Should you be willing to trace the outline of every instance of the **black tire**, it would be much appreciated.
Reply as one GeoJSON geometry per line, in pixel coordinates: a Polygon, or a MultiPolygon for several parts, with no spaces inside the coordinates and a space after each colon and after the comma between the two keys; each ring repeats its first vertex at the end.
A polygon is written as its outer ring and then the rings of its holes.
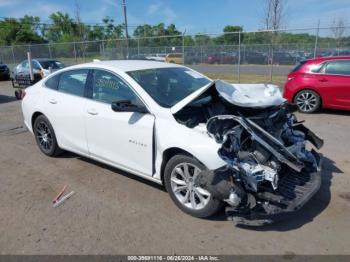
{"type": "MultiPolygon", "coordinates": [[[[190,156],[184,155],[175,155],[170,159],[166,165],[164,172],[164,181],[166,189],[174,203],[184,212],[195,217],[202,218],[206,218],[211,216],[218,212],[222,206],[222,202],[212,197],[211,195],[206,198],[206,204],[202,208],[198,209],[188,208],[185,204],[181,203],[177,196],[175,194],[173,190],[171,179],[172,172],[175,171],[175,168],[182,164],[188,164],[196,167],[200,169],[200,170],[204,170],[205,168],[199,161],[194,158],[190,156]]],[[[197,194],[196,201],[200,201],[197,194]]],[[[185,203],[189,205],[191,203],[185,203]]]]}
{"type": "Polygon", "coordinates": [[[297,106],[300,112],[309,114],[317,112],[321,107],[322,102],[321,101],[321,97],[315,92],[311,90],[307,89],[301,91],[296,94],[293,101],[297,106]]]}
{"type": "Polygon", "coordinates": [[[53,157],[60,155],[63,151],[63,150],[59,148],[55,134],[54,130],[48,119],[43,115],[40,115],[35,119],[33,127],[34,137],[35,135],[36,142],[39,148],[44,154],[48,156],[53,157]]]}

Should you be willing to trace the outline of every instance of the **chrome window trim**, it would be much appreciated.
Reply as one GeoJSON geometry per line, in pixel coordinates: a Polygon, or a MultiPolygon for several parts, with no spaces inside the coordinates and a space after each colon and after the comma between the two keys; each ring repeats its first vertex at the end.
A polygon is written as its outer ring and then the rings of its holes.
{"type": "MultiPolygon", "coordinates": [[[[77,68],[65,70],[61,72],[58,72],[51,76],[50,74],[50,78],[51,78],[60,74],[65,73],[70,71],[81,70],[100,70],[108,72],[117,77],[126,85],[131,89],[131,90],[140,100],[150,113],[152,112],[146,102],[141,97],[135,89],[121,76],[117,73],[111,70],[103,68],[95,67],[85,67],[83,68],[77,68]]],[[[46,87],[46,82],[50,79],[46,79],[44,83],[43,82],[43,87],[53,91],[59,92],[59,93],[73,96],[81,98],[100,103],[111,106],[110,105],[112,104],[105,102],[101,101],[88,97],[84,96],[80,96],[73,94],[63,92],[57,89],[52,89],[47,86],[46,87]]],[[[87,88],[86,84],[84,88],[87,88]]]]}
{"type": "Polygon", "coordinates": [[[350,77],[350,73],[349,75],[339,74],[333,74],[325,73],[325,67],[326,67],[328,63],[335,61],[346,61],[350,62],[350,59],[334,59],[330,60],[326,60],[320,63],[321,64],[323,65],[320,67],[320,71],[323,71],[321,72],[312,72],[310,69],[308,73],[318,75],[322,75],[337,76],[341,76],[350,77]]]}

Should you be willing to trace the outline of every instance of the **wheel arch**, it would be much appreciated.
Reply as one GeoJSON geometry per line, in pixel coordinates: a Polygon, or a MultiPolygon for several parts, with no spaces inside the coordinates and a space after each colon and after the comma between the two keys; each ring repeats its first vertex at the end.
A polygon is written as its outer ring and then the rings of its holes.
{"type": "Polygon", "coordinates": [[[37,112],[34,112],[31,118],[31,127],[34,128],[34,123],[37,118],[41,115],[45,115],[41,112],[39,111],[35,111],[37,112]]]}
{"type": "Polygon", "coordinates": [[[163,186],[164,184],[164,172],[166,165],[171,158],[176,155],[184,155],[195,158],[196,160],[204,166],[205,166],[201,161],[190,153],[183,149],[176,147],[171,147],[163,151],[162,157],[162,161],[160,171],[160,176],[163,186]]]}

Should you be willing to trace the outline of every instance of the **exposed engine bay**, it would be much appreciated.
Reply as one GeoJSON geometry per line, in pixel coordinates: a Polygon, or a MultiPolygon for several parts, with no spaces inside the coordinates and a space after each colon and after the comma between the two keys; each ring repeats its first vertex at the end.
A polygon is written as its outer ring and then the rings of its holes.
{"type": "Polygon", "coordinates": [[[323,146],[323,141],[301,123],[293,113],[297,109],[292,105],[286,104],[276,87],[269,85],[246,85],[247,93],[244,85],[235,86],[220,80],[214,82],[211,87],[174,115],[178,122],[190,128],[197,128],[205,123],[208,134],[221,144],[218,154],[228,165],[216,170],[204,170],[197,178],[196,183],[210,192],[214,197],[227,203],[226,213],[238,224],[251,225],[263,225],[274,221],[302,207],[318,190],[321,184],[320,169],[320,155],[315,151],[323,146]]]}

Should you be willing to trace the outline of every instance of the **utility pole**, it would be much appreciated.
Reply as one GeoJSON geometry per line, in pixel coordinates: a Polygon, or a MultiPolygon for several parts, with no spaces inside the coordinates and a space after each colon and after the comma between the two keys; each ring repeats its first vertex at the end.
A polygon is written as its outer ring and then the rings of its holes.
{"type": "Polygon", "coordinates": [[[129,55],[129,45],[128,40],[129,36],[128,33],[127,18],[126,11],[126,4],[125,0],[122,0],[123,12],[124,17],[125,29],[126,44],[127,46],[127,58],[129,55]]]}

